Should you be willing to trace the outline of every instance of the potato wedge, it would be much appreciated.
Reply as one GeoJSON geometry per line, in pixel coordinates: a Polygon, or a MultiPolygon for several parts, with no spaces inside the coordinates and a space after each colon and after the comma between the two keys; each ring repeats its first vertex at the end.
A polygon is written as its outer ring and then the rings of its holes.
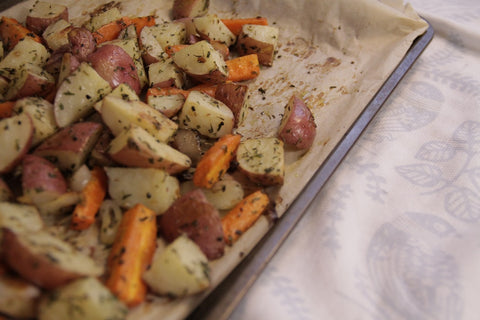
{"type": "Polygon", "coordinates": [[[238,168],[254,182],[266,186],[283,184],[285,172],[284,157],[284,143],[279,139],[272,137],[265,138],[247,139],[241,142],[237,150],[236,157],[238,164],[238,168]]]}
{"type": "Polygon", "coordinates": [[[23,193],[21,201],[28,204],[39,205],[54,200],[67,192],[67,183],[64,177],[58,168],[52,163],[46,159],[37,155],[29,154],[23,158],[22,165],[22,187],[23,193]]]}
{"type": "Polygon", "coordinates": [[[226,105],[206,94],[199,91],[191,91],[189,94],[179,115],[179,127],[185,129],[191,129],[196,130],[201,134],[211,138],[218,138],[223,136],[232,132],[235,120],[232,112],[226,105]]]}
{"type": "Polygon", "coordinates": [[[129,309],[113,295],[98,279],[91,277],[78,279],[49,293],[41,300],[39,307],[38,320],[55,320],[59,319],[80,320],[88,319],[91,320],[117,319],[124,319],[129,309]],[[71,311],[76,309],[76,313],[71,311]]]}
{"type": "Polygon", "coordinates": [[[37,155],[49,159],[63,171],[72,172],[79,168],[84,163],[91,150],[100,136],[103,127],[100,123],[92,122],[79,122],[62,129],[44,141],[33,153],[37,155]]]}
{"type": "Polygon", "coordinates": [[[30,116],[26,112],[12,117],[0,120],[0,146],[2,146],[2,151],[0,154],[0,174],[8,172],[14,168],[28,151],[32,143],[34,132],[34,126],[30,116]]]}
{"type": "Polygon", "coordinates": [[[131,124],[134,124],[140,126],[161,142],[167,142],[173,135],[177,129],[177,124],[161,113],[148,105],[140,101],[126,101],[118,97],[108,96],[103,99],[101,110],[102,118],[107,127],[111,130],[113,134],[117,136],[123,131],[129,128],[131,124]]]}
{"type": "Polygon", "coordinates": [[[33,63],[39,66],[44,66],[46,62],[50,56],[50,54],[45,46],[28,37],[26,37],[15,46],[0,62],[0,70],[2,75],[8,78],[9,72],[19,69],[23,65],[27,63],[33,63]]]}
{"type": "Polygon", "coordinates": [[[60,63],[59,71],[57,79],[57,88],[64,82],[65,78],[66,78],[71,74],[80,66],[80,62],[72,53],[68,52],[63,54],[62,59],[60,63]]]}
{"type": "Polygon", "coordinates": [[[176,65],[187,73],[191,77],[201,82],[214,84],[218,84],[226,82],[228,75],[228,69],[223,57],[211,44],[204,40],[188,46],[180,50],[173,55],[173,59],[176,65]]]}
{"type": "MultiPolygon", "coordinates": [[[[127,101],[136,101],[140,100],[139,96],[137,94],[128,84],[122,83],[121,83],[114,89],[108,94],[105,96],[111,96],[120,98],[127,101]]],[[[94,107],[97,112],[101,113],[101,109],[103,101],[104,100],[99,100],[94,106],[94,107]]]]}
{"type": "Polygon", "coordinates": [[[209,7],[209,0],[174,0],[172,9],[172,13],[173,19],[177,19],[189,17],[194,17],[201,16],[205,15],[208,11],[209,7]]]}
{"type": "Polygon", "coordinates": [[[69,19],[68,9],[65,5],[48,2],[41,1],[37,1],[33,6],[29,12],[26,18],[26,27],[37,34],[42,34],[47,27],[53,23],[61,19],[68,21],[69,19]]]}
{"type": "Polygon", "coordinates": [[[235,127],[241,122],[241,115],[242,109],[247,108],[249,100],[249,95],[248,86],[243,84],[231,83],[226,83],[222,84],[219,84],[215,93],[215,98],[223,103],[232,110],[235,120],[235,127]]]}
{"type": "Polygon", "coordinates": [[[185,235],[181,235],[175,241],[171,243],[163,250],[159,249],[155,254],[151,267],[144,274],[143,278],[152,291],[160,295],[166,295],[176,297],[180,297],[198,293],[208,288],[210,284],[210,271],[207,258],[196,244],[185,235]]]}
{"type": "Polygon", "coordinates": [[[35,206],[29,205],[10,202],[0,202],[0,229],[6,228],[18,234],[26,232],[32,232],[41,230],[44,227],[44,223],[41,217],[39,212],[35,206]]]}
{"type": "Polygon", "coordinates": [[[107,42],[102,43],[102,46],[110,44],[119,46],[127,52],[132,58],[136,68],[140,82],[141,88],[145,87],[148,83],[148,78],[145,69],[142,57],[142,52],[139,45],[137,38],[132,38],[128,39],[119,39],[107,42]]]}
{"type": "Polygon", "coordinates": [[[63,128],[69,125],[90,113],[93,109],[95,103],[112,90],[108,82],[101,77],[88,63],[82,62],[80,66],[63,81],[59,87],[54,102],[54,112],[56,121],[58,126],[63,128]]]}
{"type": "Polygon", "coordinates": [[[31,63],[26,63],[16,70],[9,84],[8,90],[5,94],[5,99],[10,100],[15,100],[31,96],[37,96],[44,97],[50,93],[55,87],[55,81],[54,77],[39,66],[31,63]]]}
{"type": "Polygon", "coordinates": [[[70,44],[68,34],[72,28],[72,24],[64,19],[60,19],[47,27],[44,31],[42,35],[48,47],[53,51],[59,50],[65,48],[69,48],[70,44]]]}
{"type": "Polygon", "coordinates": [[[209,203],[202,190],[197,188],[183,195],[172,204],[159,220],[159,229],[166,240],[170,242],[174,240],[181,235],[185,234],[197,244],[205,255],[211,260],[219,258],[224,254],[225,243],[223,237],[223,231],[220,216],[218,211],[213,205],[209,203]]]}
{"type": "Polygon", "coordinates": [[[232,45],[236,42],[236,37],[221,20],[216,14],[207,14],[200,17],[193,18],[193,22],[198,32],[202,38],[211,41],[216,41],[224,44],[228,47],[232,45]]]}
{"type": "Polygon", "coordinates": [[[115,45],[108,44],[98,48],[97,50],[88,56],[88,60],[97,73],[110,84],[111,88],[114,89],[121,84],[125,84],[131,87],[135,91],[137,95],[140,94],[141,88],[137,70],[132,57],[122,48],[115,45]]]}
{"type": "Polygon", "coordinates": [[[76,251],[72,246],[47,232],[43,230],[19,234],[4,228],[1,246],[3,253],[4,259],[8,266],[26,279],[45,289],[52,289],[65,284],[74,279],[86,276],[99,276],[103,271],[91,258],[76,251]]]}
{"type": "Polygon", "coordinates": [[[109,194],[114,201],[124,208],[132,208],[136,203],[141,203],[152,210],[157,214],[161,214],[166,211],[171,204],[179,197],[179,183],[176,178],[167,174],[164,170],[152,168],[134,168],[104,167],[109,180],[109,194]]]}
{"type": "Polygon", "coordinates": [[[0,270],[0,313],[16,319],[32,319],[36,317],[37,305],[42,292],[38,287],[19,277],[4,270],[0,270]]]}
{"type": "Polygon", "coordinates": [[[55,133],[58,128],[55,121],[53,109],[53,104],[43,98],[37,97],[26,97],[16,101],[13,111],[17,114],[25,113],[29,114],[34,126],[34,134],[32,142],[32,146],[36,146],[48,137],[55,133]]]}
{"type": "Polygon", "coordinates": [[[290,99],[286,106],[278,132],[278,136],[287,144],[295,146],[298,149],[309,149],[313,144],[316,134],[316,124],[313,115],[301,97],[297,95],[293,95],[290,99]]]}
{"type": "Polygon", "coordinates": [[[187,170],[191,165],[191,161],[187,156],[166,144],[162,142],[158,142],[154,137],[145,130],[138,126],[132,125],[128,130],[124,131],[111,141],[108,149],[108,153],[113,160],[120,164],[132,167],[151,168],[156,168],[165,170],[168,174],[175,174],[187,170]]]}
{"type": "Polygon", "coordinates": [[[266,66],[272,66],[277,49],[278,44],[279,32],[278,28],[270,26],[258,25],[244,25],[237,41],[236,47],[240,55],[257,54],[259,63],[266,66]]]}

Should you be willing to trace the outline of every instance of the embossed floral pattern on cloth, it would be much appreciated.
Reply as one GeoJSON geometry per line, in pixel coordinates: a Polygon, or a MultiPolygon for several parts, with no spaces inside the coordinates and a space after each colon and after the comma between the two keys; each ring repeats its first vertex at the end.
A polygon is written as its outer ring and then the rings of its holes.
{"type": "Polygon", "coordinates": [[[230,319],[389,319],[393,320],[416,319],[479,319],[478,294],[480,289],[480,92],[480,7],[476,0],[447,1],[443,0],[415,1],[409,1],[418,13],[431,23],[435,31],[434,39],[386,103],[328,183],[317,197],[305,216],[233,314],[230,319]]]}

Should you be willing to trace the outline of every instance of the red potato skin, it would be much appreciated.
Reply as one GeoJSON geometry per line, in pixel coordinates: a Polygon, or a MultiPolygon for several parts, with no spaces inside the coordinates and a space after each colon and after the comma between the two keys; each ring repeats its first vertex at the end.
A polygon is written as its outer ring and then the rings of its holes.
{"type": "Polygon", "coordinates": [[[279,138],[287,144],[295,146],[298,149],[309,149],[312,145],[316,135],[316,124],[313,116],[310,110],[299,96],[293,95],[289,101],[286,108],[292,108],[289,116],[281,127],[279,133],[279,138]]]}
{"type": "Polygon", "coordinates": [[[209,4],[209,0],[174,0],[172,10],[172,16],[174,20],[184,18],[193,17],[205,14],[208,10],[209,4]],[[198,12],[194,12],[194,8],[199,2],[203,2],[203,6],[198,12]]]}
{"type": "Polygon", "coordinates": [[[139,95],[141,91],[141,86],[136,67],[130,55],[124,50],[118,46],[108,44],[98,48],[97,50],[88,56],[88,60],[99,75],[107,81],[113,89],[122,83],[126,83],[139,95]]]}
{"type": "Polygon", "coordinates": [[[52,163],[46,159],[32,154],[27,154],[22,161],[22,187],[24,194],[30,191],[36,192],[36,190],[49,191],[55,193],[59,196],[67,191],[67,183],[59,169],[52,163]]]}
{"type": "Polygon", "coordinates": [[[232,110],[235,118],[235,124],[238,125],[239,114],[244,103],[247,98],[248,90],[248,86],[246,85],[231,83],[227,83],[223,84],[219,84],[215,92],[215,98],[223,103],[232,110]]]}
{"type": "Polygon", "coordinates": [[[37,96],[45,98],[50,94],[55,87],[55,79],[49,75],[48,78],[44,76],[37,74],[33,72],[29,72],[27,77],[21,87],[15,95],[13,100],[17,100],[23,98],[31,96],[37,96]]]}
{"type": "Polygon", "coordinates": [[[44,289],[53,289],[66,284],[70,281],[80,277],[81,275],[74,272],[68,271],[61,268],[45,256],[33,252],[21,241],[20,237],[9,229],[2,228],[3,238],[0,244],[0,249],[3,254],[3,258],[7,265],[25,279],[44,289]]]}
{"type": "Polygon", "coordinates": [[[182,234],[185,234],[196,243],[210,260],[220,258],[224,253],[225,242],[223,238],[223,230],[219,213],[216,208],[207,201],[205,196],[200,189],[196,189],[185,194],[174,202],[168,210],[163,215],[159,216],[159,221],[158,226],[167,241],[171,242],[182,234]]]}
{"type": "Polygon", "coordinates": [[[48,18],[46,17],[36,17],[29,15],[26,18],[26,27],[32,31],[39,35],[41,35],[49,25],[54,23],[57,21],[62,19],[67,21],[69,20],[69,16],[68,9],[66,6],[65,8],[61,13],[56,16],[48,18]]]}
{"type": "Polygon", "coordinates": [[[68,34],[72,54],[81,62],[87,61],[89,55],[95,51],[96,46],[96,42],[91,32],[85,28],[81,27],[73,27],[68,34]]]}

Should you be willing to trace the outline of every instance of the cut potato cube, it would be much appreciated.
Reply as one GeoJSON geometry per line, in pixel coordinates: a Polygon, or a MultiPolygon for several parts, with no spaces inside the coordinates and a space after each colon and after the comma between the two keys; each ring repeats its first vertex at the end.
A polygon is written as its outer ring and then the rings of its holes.
{"type": "Polygon", "coordinates": [[[34,134],[32,144],[32,146],[35,146],[56,132],[57,128],[58,128],[54,118],[53,105],[48,101],[39,97],[27,97],[16,101],[13,111],[17,114],[25,113],[29,114],[33,122],[34,128],[34,134]]]}
{"type": "Polygon", "coordinates": [[[6,73],[3,71],[13,71],[19,69],[23,65],[27,63],[33,63],[39,66],[44,66],[50,56],[50,54],[44,45],[36,41],[29,37],[27,37],[22,40],[18,42],[16,46],[0,61],[0,70],[2,70],[2,75],[9,77],[8,76],[8,72],[6,73]]]}
{"type": "Polygon", "coordinates": [[[91,112],[95,103],[112,90],[108,82],[103,79],[88,63],[83,61],[77,69],[66,78],[59,87],[54,102],[54,112],[56,121],[59,127],[65,127],[85,116],[91,112]]]}
{"type": "MultiPolygon", "coordinates": [[[[128,85],[124,83],[123,83],[119,85],[108,94],[105,96],[111,96],[120,98],[127,101],[136,101],[140,100],[140,99],[136,92],[128,85]]],[[[101,109],[103,101],[104,100],[99,100],[94,106],[95,110],[100,113],[101,113],[101,109]]]]}
{"type": "Polygon", "coordinates": [[[176,178],[167,174],[164,170],[152,168],[136,168],[104,167],[109,180],[108,188],[111,198],[122,207],[127,209],[132,207],[138,203],[140,203],[152,210],[157,214],[161,214],[166,211],[171,204],[179,197],[179,183],[176,178]]]}
{"type": "Polygon", "coordinates": [[[191,91],[188,96],[179,115],[179,123],[180,128],[187,128],[196,130],[201,134],[213,138],[218,138],[223,136],[232,132],[235,120],[232,111],[223,103],[200,91],[191,91]]]}
{"type": "Polygon", "coordinates": [[[84,320],[125,319],[129,309],[111,293],[109,289],[102,284],[98,279],[91,277],[88,277],[76,280],[49,293],[41,301],[39,307],[39,320],[55,320],[59,319],[80,320],[84,320]],[[76,313],[71,311],[76,309],[76,313]]]}
{"type": "Polygon", "coordinates": [[[29,12],[26,18],[26,27],[30,30],[40,35],[48,26],[55,22],[59,20],[69,20],[68,8],[64,5],[48,2],[41,1],[37,1],[29,12]]]}
{"type": "Polygon", "coordinates": [[[185,76],[182,70],[178,68],[171,58],[166,58],[160,60],[157,62],[150,64],[148,74],[150,83],[149,86],[152,87],[169,87],[173,86],[179,88],[183,88],[185,81],[185,76]]]}
{"type": "Polygon", "coordinates": [[[144,274],[143,278],[152,291],[158,294],[179,297],[198,293],[208,288],[210,284],[208,260],[197,244],[184,235],[181,235],[166,247],[163,251],[157,250],[150,268],[144,274]]]}
{"type": "Polygon", "coordinates": [[[128,130],[124,131],[111,141],[108,151],[111,158],[118,163],[131,167],[152,168],[164,169],[168,174],[174,174],[187,170],[191,165],[191,161],[187,156],[166,144],[162,142],[158,142],[152,135],[140,127],[133,125],[128,130]]]}
{"type": "Polygon", "coordinates": [[[112,1],[98,8],[92,13],[90,18],[84,25],[85,28],[92,32],[96,31],[101,27],[109,23],[119,20],[122,16],[120,10],[115,3],[112,1]]]}
{"type": "Polygon", "coordinates": [[[216,14],[208,14],[201,17],[197,17],[192,20],[197,30],[201,37],[207,39],[211,41],[217,41],[224,44],[229,47],[235,43],[236,37],[229,29],[221,20],[216,14]]]}
{"type": "Polygon", "coordinates": [[[147,104],[159,111],[166,116],[170,118],[177,114],[181,110],[183,106],[185,101],[185,97],[181,94],[176,94],[172,95],[157,95],[159,96],[151,95],[147,96],[147,104]]]}
{"type": "Polygon", "coordinates": [[[249,179],[256,183],[267,186],[274,185],[279,185],[283,184],[285,172],[284,157],[284,145],[282,141],[273,137],[264,138],[248,139],[241,142],[237,150],[236,156],[240,170],[246,174],[249,179]]]}
{"type": "Polygon", "coordinates": [[[174,134],[177,129],[177,124],[164,115],[147,104],[140,101],[126,101],[121,98],[112,96],[106,96],[103,100],[101,111],[103,121],[116,137],[118,135],[123,131],[128,129],[132,124],[140,126],[161,142],[167,142],[174,134]]]}
{"type": "Polygon", "coordinates": [[[174,0],[172,10],[172,15],[174,19],[202,16],[208,12],[209,6],[209,0],[174,0]]]}
{"type": "Polygon", "coordinates": [[[68,34],[72,28],[72,24],[65,20],[61,19],[47,27],[43,33],[43,37],[48,47],[53,51],[63,48],[67,48],[70,44],[68,34]]]}
{"type": "Polygon", "coordinates": [[[34,131],[34,126],[29,114],[24,113],[0,120],[0,145],[2,148],[2,152],[0,152],[0,174],[8,172],[14,168],[21,160],[24,155],[28,152],[32,142],[34,131]]]}
{"type": "Polygon", "coordinates": [[[156,27],[154,26],[145,26],[140,33],[139,38],[140,45],[142,50],[142,56],[145,64],[149,65],[153,63],[157,62],[163,59],[167,56],[162,46],[157,39],[155,35],[155,31],[156,27]]]}
{"type": "Polygon", "coordinates": [[[171,21],[167,21],[151,27],[151,31],[156,39],[160,44],[164,50],[169,46],[184,44],[186,41],[186,27],[183,22],[175,21],[169,22],[171,21]]]}
{"type": "Polygon", "coordinates": [[[199,81],[214,84],[224,83],[228,77],[228,68],[222,55],[207,41],[204,40],[188,46],[180,50],[173,55],[173,59],[176,65],[183,70],[190,76],[199,81]]]}
{"type": "Polygon", "coordinates": [[[278,44],[279,32],[278,28],[270,26],[260,25],[244,25],[238,39],[236,45],[240,55],[257,54],[260,64],[267,66],[271,66],[273,63],[278,44]]]}

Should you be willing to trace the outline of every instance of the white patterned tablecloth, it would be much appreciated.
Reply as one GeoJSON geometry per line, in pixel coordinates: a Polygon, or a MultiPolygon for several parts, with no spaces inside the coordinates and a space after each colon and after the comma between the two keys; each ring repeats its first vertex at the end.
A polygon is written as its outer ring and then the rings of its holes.
{"type": "Polygon", "coordinates": [[[446,319],[480,319],[480,0],[412,0],[411,4],[435,29],[434,39],[385,104],[310,207],[305,215],[231,316],[231,320],[246,319],[353,319],[357,320],[446,319]]]}

